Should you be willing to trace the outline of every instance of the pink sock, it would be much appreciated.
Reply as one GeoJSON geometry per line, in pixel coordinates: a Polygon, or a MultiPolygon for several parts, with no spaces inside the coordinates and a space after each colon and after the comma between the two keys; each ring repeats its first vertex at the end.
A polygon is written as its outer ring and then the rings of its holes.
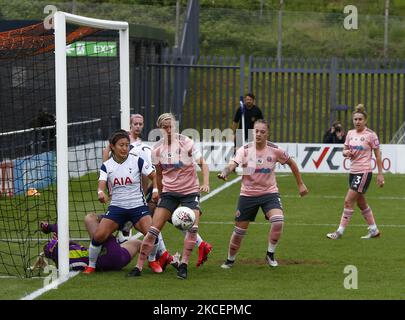
{"type": "Polygon", "coordinates": [[[350,220],[352,216],[354,211],[353,209],[345,208],[344,208],[340,223],[340,227],[341,226],[345,228],[348,225],[350,220]]]}
{"type": "Polygon", "coordinates": [[[244,236],[246,235],[247,229],[243,229],[236,226],[235,227],[230,239],[229,248],[228,259],[233,260],[234,260],[236,255],[239,250],[244,236]]]}
{"type": "Polygon", "coordinates": [[[185,263],[188,264],[191,253],[196,243],[198,228],[199,227],[195,225],[189,230],[188,230],[184,239],[184,245],[182,258],[181,263],[185,263]]]}
{"type": "Polygon", "coordinates": [[[150,228],[143,240],[137,262],[136,266],[137,266],[139,270],[142,270],[143,266],[144,263],[154,247],[154,244],[156,239],[159,235],[160,231],[156,228],[154,227],[150,227],[150,228]]]}
{"type": "Polygon", "coordinates": [[[370,207],[366,208],[367,209],[362,210],[362,214],[365,220],[367,221],[368,225],[375,225],[375,220],[372,211],[370,207]]]}

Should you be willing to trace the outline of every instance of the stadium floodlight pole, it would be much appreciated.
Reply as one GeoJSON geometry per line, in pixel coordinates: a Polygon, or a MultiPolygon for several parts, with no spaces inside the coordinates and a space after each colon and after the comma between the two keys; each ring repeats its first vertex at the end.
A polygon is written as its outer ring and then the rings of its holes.
{"type": "Polygon", "coordinates": [[[67,278],[69,273],[69,194],[68,185],[69,181],[68,166],[67,101],[67,80],[66,57],[66,23],[102,29],[118,30],[120,35],[120,72],[121,116],[121,125],[123,129],[129,130],[130,107],[129,86],[129,26],[127,22],[103,20],[79,16],[67,13],[58,10],[54,15],[55,47],[55,73],[56,107],[57,165],[57,192],[58,234],[58,264],[59,278],[67,278]]]}

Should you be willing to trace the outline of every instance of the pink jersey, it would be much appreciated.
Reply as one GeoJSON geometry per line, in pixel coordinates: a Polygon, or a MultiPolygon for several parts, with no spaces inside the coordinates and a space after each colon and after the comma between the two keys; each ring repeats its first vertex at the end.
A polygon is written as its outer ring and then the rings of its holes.
{"type": "Polygon", "coordinates": [[[345,143],[345,147],[351,150],[354,155],[351,160],[350,173],[354,173],[371,172],[372,170],[371,162],[373,149],[379,149],[379,140],[375,132],[367,128],[361,132],[358,132],[354,129],[348,131],[345,143]]]}
{"type": "Polygon", "coordinates": [[[245,196],[258,196],[271,193],[277,193],[278,189],[275,174],[275,168],[277,162],[284,164],[288,161],[290,157],[285,151],[269,141],[267,141],[266,147],[261,150],[257,150],[254,143],[249,143],[239,148],[233,160],[234,162],[243,167],[243,175],[240,195],[245,196]]]}
{"type": "Polygon", "coordinates": [[[199,183],[197,173],[195,160],[201,158],[201,154],[199,150],[195,149],[194,142],[186,136],[176,133],[169,146],[165,140],[159,141],[154,147],[152,151],[152,162],[155,166],[160,165],[162,169],[162,176],[163,192],[176,192],[182,194],[189,194],[199,192],[199,183]]]}

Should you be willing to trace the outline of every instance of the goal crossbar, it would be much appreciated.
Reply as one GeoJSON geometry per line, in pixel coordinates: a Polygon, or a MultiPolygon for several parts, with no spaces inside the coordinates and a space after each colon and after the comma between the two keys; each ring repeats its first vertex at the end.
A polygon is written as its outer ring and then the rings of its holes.
{"type": "Polygon", "coordinates": [[[55,74],[56,106],[57,166],[57,193],[58,233],[58,269],[60,278],[67,278],[69,274],[69,200],[69,193],[68,186],[69,182],[68,165],[67,96],[66,30],[66,23],[103,29],[115,30],[119,31],[120,85],[120,99],[121,129],[129,130],[130,103],[129,66],[129,27],[128,22],[103,20],[79,16],[68,13],[57,11],[54,16],[55,46],[55,74]]]}

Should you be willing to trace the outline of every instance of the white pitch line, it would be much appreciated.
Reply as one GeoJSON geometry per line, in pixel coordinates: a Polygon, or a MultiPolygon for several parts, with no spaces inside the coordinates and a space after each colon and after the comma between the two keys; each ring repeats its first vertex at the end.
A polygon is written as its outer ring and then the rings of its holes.
{"type": "MultiPolygon", "coordinates": [[[[207,200],[215,195],[219,193],[225,189],[238,182],[241,181],[242,177],[243,176],[239,176],[234,179],[230,181],[227,182],[221,186],[215,189],[208,194],[204,196],[200,199],[200,202],[203,202],[207,200]]],[[[287,177],[289,175],[278,175],[277,178],[283,177],[287,177]]]]}
{"type": "Polygon", "coordinates": [[[50,290],[55,289],[60,285],[79,274],[81,272],[77,271],[71,271],[65,279],[59,278],[58,278],[54,281],[53,281],[48,285],[29,294],[20,299],[21,300],[33,300],[50,290]]]}
{"type": "MultiPolygon", "coordinates": [[[[10,239],[0,239],[0,241],[9,242],[22,242],[27,241],[27,239],[19,238],[14,238],[10,239]]],[[[28,240],[33,241],[40,241],[47,242],[50,240],[47,238],[31,238],[28,240]]],[[[70,238],[70,240],[75,241],[90,241],[90,238],[70,238]]]]}
{"type": "MultiPolygon", "coordinates": [[[[22,277],[14,276],[0,276],[0,279],[23,279],[22,277]]],[[[30,277],[32,278],[28,278],[31,279],[43,279],[47,277],[30,277]]]]}
{"type": "MultiPolygon", "coordinates": [[[[314,195],[310,193],[304,197],[307,198],[312,198],[331,199],[344,199],[345,195],[344,194],[340,195],[314,195]]],[[[372,196],[366,195],[367,199],[389,200],[405,200],[405,197],[387,196],[372,196]]],[[[299,198],[299,195],[283,194],[281,192],[281,198],[299,198]]]]}
{"type": "MultiPolygon", "coordinates": [[[[306,227],[317,226],[337,226],[339,225],[335,223],[333,224],[329,224],[323,223],[325,224],[317,223],[291,223],[285,222],[285,226],[302,226],[306,227]]],[[[234,221],[221,222],[221,221],[214,222],[216,221],[200,221],[200,224],[204,224],[225,225],[234,225],[234,221]]],[[[400,225],[392,224],[378,224],[378,227],[393,228],[405,228],[405,225],[399,224],[400,225]]],[[[268,225],[271,223],[267,222],[250,222],[250,224],[257,225],[268,225]]],[[[361,227],[363,228],[367,226],[364,224],[350,224],[351,227],[361,227]]]]}
{"type": "Polygon", "coordinates": [[[208,194],[204,196],[200,199],[200,202],[203,202],[207,200],[225,189],[238,182],[243,178],[240,176],[238,176],[238,177],[232,180],[227,182],[221,186],[215,189],[208,194]]]}

